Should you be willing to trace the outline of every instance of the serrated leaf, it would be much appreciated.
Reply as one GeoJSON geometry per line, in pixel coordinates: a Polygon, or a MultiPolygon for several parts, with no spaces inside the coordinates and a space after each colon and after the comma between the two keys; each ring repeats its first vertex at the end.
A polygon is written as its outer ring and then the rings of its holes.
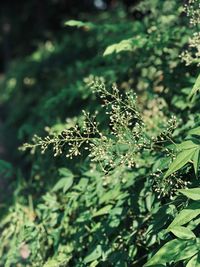
{"type": "Polygon", "coordinates": [[[176,158],[171,164],[169,167],[169,168],[164,177],[166,178],[167,177],[173,173],[180,169],[193,158],[195,151],[196,153],[196,148],[190,148],[192,149],[184,150],[178,154],[176,158]]]}
{"type": "Polygon", "coordinates": [[[189,222],[200,214],[200,208],[198,203],[193,203],[185,209],[184,209],[179,213],[168,227],[167,229],[170,230],[175,227],[177,226],[181,226],[189,222]]]}
{"type": "Polygon", "coordinates": [[[170,229],[171,232],[177,237],[181,239],[192,239],[196,238],[195,234],[192,231],[185,227],[181,226],[175,226],[175,227],[170,229]]]}
{"type": "Polygon", "coordinates": [[[88,255],[84,258],[84,263],[86,264],[90,262],[92,262],[96,260],[101,257],[102,253],[102,250],[101,245],[97,245],[97,247],[88,255]]]}
{"type": "Polygon", "coordinates": [[[191,257],[198,252],[198,247],[195,240],[189,240],[175,239],[171,241],[170,241],[163,246],[144,266],[154,266],[157,264],[165,264],[171,262],[175,262],[186,259],[191,257]]]}
{"type": "Polygon", "coordinates": [[[112,205],[108,205],[104,207],[99,210],[93,214],[93,217],[95,217],[103,215],[108,214],[111,209],[112,209],[112,205]]]}
{"type": "Polygon", "coordinates": [[[190,189],[182,189],[178,190],[180,193],[191,199],[196,200],[200,200],[200,188],[194,188],[190,189]]]}

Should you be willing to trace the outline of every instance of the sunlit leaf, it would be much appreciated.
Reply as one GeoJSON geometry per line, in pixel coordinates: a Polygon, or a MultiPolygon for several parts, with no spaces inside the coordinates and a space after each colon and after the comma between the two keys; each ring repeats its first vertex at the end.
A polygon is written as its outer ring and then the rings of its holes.
{"type": "Polygon", "coordinates": [[[64,193],[71,187],[73,183],[73,178],[71,177],[67,177],[69,178],[61,178],[56,184],[53,188],[53,190],[54,192],[59,190],[62,189],[64,193]]]}
{"type": "Polygon", "coordinates": [[[74,177],[73,173],[68,169],[66,168],[59,168],[58,171],[60,176],[67,177],[74,177]]]}
{"type": "Polygon", "coordinates": [[[97,211],[93,214],[93,217],[95,217],[103,215],[108,214],[111,209],[112,209],[112,205],[108,205],[104,207],[97,211]]]}
{"type": "Polygon", "coordinates": [[[180,169],[187,163],[192,159],[196,151],[196,148],[190,148],[192,149],[184,150],[178,154],[176,158],[171,164],[169,167],[169,168],[164,177],[166,178],[167,177],[173,173],[180,169]]]}
{"type": "Polygon", "coordinates": [[[188,141],[185,141],[181,143],[176,145],[177,149],[180,150],[186,150],[194,148],[198,148],[198,145],[196,144],[191,140],[186,140],[188,141]]]}
{"type": "Polygon", "coordinates": [[[192,239],[196,237],[194,233],[192,231],[185,227],[181,226],[176,226],[172,228],[170,228],[170,231],[177,237],[181,239],[192,239]]]}
{"type": "Polygon", "coordinates": [[[200,150],[198,149],[197,148],[194,154],[192,159],[195,173],[196,177],[198,175],[199,163],[199,158],[200,150]]]}
{"type": "Polygon", "coordinates": [[[179,192],[191,199],[196,200],[200,200],[200,188],[194,188],[190,189],[182,189],[178,190],[179,192]]]}
{"type": "Polygon", "coordinates": [[[190,94],[190,98],[200,91],[200,75],[199,75],[196,80],[194,85],[190,94]]]}
{"type": "Polygon", "coordinates": [[[199,254],[197,254],[191,258],[187,264],[186,267],[200,267],[200,258],[199,254]]]}
{"type": "Polygon", "coordinates": [[[188,134],[193,135],[200,135],[200,126],[198,127],[197,127],[189,131],[188,134]]]}
{"type": "Polygon", "coordinates": [[[97,245],[95,249],[88,255],[84,258],[84,263],[86,264],[94,261],[101,257],[102,253],[102,250],[101,245],[97,245]]]}
{"type": "Polygon", "coordinates": [[[186,259],[191,257],[198,252],[198,247],[195,241],[196,240],[189,240],[175,239],[171,241],[170,241],[163,246],[144,266],[153,266],[157,264],[163,264],[171,262],[175,262],[186,259]]]}
{"type": "Polygon", "coordinates": [[[94,24],[89,22],[84,22],[76,20],[68,20],[70,21],[66,21],[64,24],[65,26],[76,27],[80,28],[81,27],[93,28],[94,26],[94,24]]]}
{"type": "Polygon", "coordinates": [[[170,230],[176,226],[181,226],[189,222],[200,214],[200,208],[198,203],[193,203],[185,209],[184,209],[179,213],[168,227],[168,230],[170,230]]]}
{"type": "Polygon", "coordinates": [[[136,36],[135,38],[131,38],[124,40],[121,41],[121,42],[108,46],[104,52],[103,56],[106,56],[115,53],[119,53],[123,51],[132,51],[136,48],[142,47],[145,43],[146,41],[146,37],[140,36],[136,36]]]}

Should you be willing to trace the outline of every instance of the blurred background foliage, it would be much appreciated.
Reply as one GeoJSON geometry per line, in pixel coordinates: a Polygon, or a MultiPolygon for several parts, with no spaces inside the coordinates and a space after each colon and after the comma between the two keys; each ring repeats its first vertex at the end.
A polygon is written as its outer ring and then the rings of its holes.
{"type": "Polygon", "coordinates": [[[142,158],[139,166],[132,170],[116,168],[107,178],[109,182],[104,186],[105,179],[104,174],[84,156],[69,160],[62,156],[54,158],[49,150],[43,155],[36,151],[34,155],[18,152],[18,147],[31,139],[34,134],[44,135],[48,132],[60,133],[64,129],[69,128],[82,119],[82,109],[92,112],[99,110],[101,126],[106,127],[106,118],[101,111],[101,103],[92,93],[87,82],[95,77],[104,77],[108,85],[116,82],[119,89],[123,92],[130,88],[138,95],[138,106],[144,121],[152,135],[157,136],[172,116],[176,114],[180,127],[175,132],[175,141],[182,141],[186,131],[199,123],[198,96],[194,103],[189,102],[188,96],[198,73],[196,66],[185,66],[180,57],[181,52],[187,47],[188,41],[193,32],[183,11],[183,1],[175,0],[168,1],[154,0],[129,1],[101,0],[68,1],[64,0],[26,1],[8,1],[1,1],[0,22],[1,27],[0,48],[0,127],[1,133],[0,152],[1,156],[0,167],[0,241],[0,266],[115,266],[142,266],[153,250],[157,249],[163,238],[158,233],[174,215],[177,207],[173,204],[169,205],[171,187],[166,189],[166,181],[159,181],[159,188],[166,190],[166,195],[160,199],[151,182],[152,173],[161,163],[154,164],[157,156],[148,154],[142,158]],[[55,184],[60,181],[55,190],[55,184]]]}

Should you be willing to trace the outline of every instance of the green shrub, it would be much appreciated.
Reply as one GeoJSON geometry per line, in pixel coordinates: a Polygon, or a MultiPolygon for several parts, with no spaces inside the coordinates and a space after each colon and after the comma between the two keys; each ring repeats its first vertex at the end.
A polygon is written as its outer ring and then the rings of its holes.
{"type": "Polygon", "coordinates": [[[5,267],[16,266],[43,266],[47,267],[70,266],[188,266],[199,266],[199,236],[198,232],[200,216],[198,178],[200,145],[199,78],[194,82],[198,72],[199,54],[198,30],[199,12],[195,5],[199,4],[199,0],[193,1],[186,8],[189,15],[194,14],[196,19],[191,21],[197,29],[188,26],[187,18],[184,14],[181,1],[174,1],[145,0],[134,6],[132,12],[139,12],[144,18],[132,20],[120,4],[116,11],[102,12],[98,16],[85,18],[66,22],[62,40],[53,42],[48,41],[40,46],[32,55],[14,62],[2,83],[0,100],[8,117],[4,130],[8,135],[7,150],[13,152],[13,158],[19,167],[13,167],[2,161],[2,172],[9,174],[10,170],[14,178],[12,182],[13,198],[2,211],[0,226],[0,265],[5,267]],[[189,46],[186,50],[188,39],[192,36],[189,46]],[[20,144],[20,151],[12,149],[20,144]],[[191,65],[186,67],[182,61],[191,65]],[[31,153],[25,152],[30,149],[31,153]]]}

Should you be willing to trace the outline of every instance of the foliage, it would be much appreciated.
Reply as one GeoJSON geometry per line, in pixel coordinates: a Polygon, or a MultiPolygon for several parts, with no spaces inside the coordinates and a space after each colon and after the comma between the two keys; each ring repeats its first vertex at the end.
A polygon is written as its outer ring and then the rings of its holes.
{"type": "Polygon", "coordinates": [[[78,266],[121,266],[196,266],[200,264],[199,256],[200,192],[199,186],[200,148],[199,80],[198,75],[199,40],[197,37],[199,18],[198,10],[199,0],[191,1],[184,9],[181,1],[144,0],[135,5],[127,12],[120,3],[112,10],[102,11],[96,16],[92,14],[65,22],[62,39],[49,40],[40,45],[32,54],[14,62],[2,82],[0,101],[7,118],[4,124],[4,132],[7,139],[6,149],[12,156],[13,167],[5,161],[0,161],[0,171],[3,176],[12,177],[12,199],[0,211],[2,212],[0,224],[0,266],[43,266],[47,267],[78,266]],[[196,29],[189,27],[184,11],[192,17],[191,22],[196,29]],[[16,149],[20,143],[20,151],[16,149]]]}

